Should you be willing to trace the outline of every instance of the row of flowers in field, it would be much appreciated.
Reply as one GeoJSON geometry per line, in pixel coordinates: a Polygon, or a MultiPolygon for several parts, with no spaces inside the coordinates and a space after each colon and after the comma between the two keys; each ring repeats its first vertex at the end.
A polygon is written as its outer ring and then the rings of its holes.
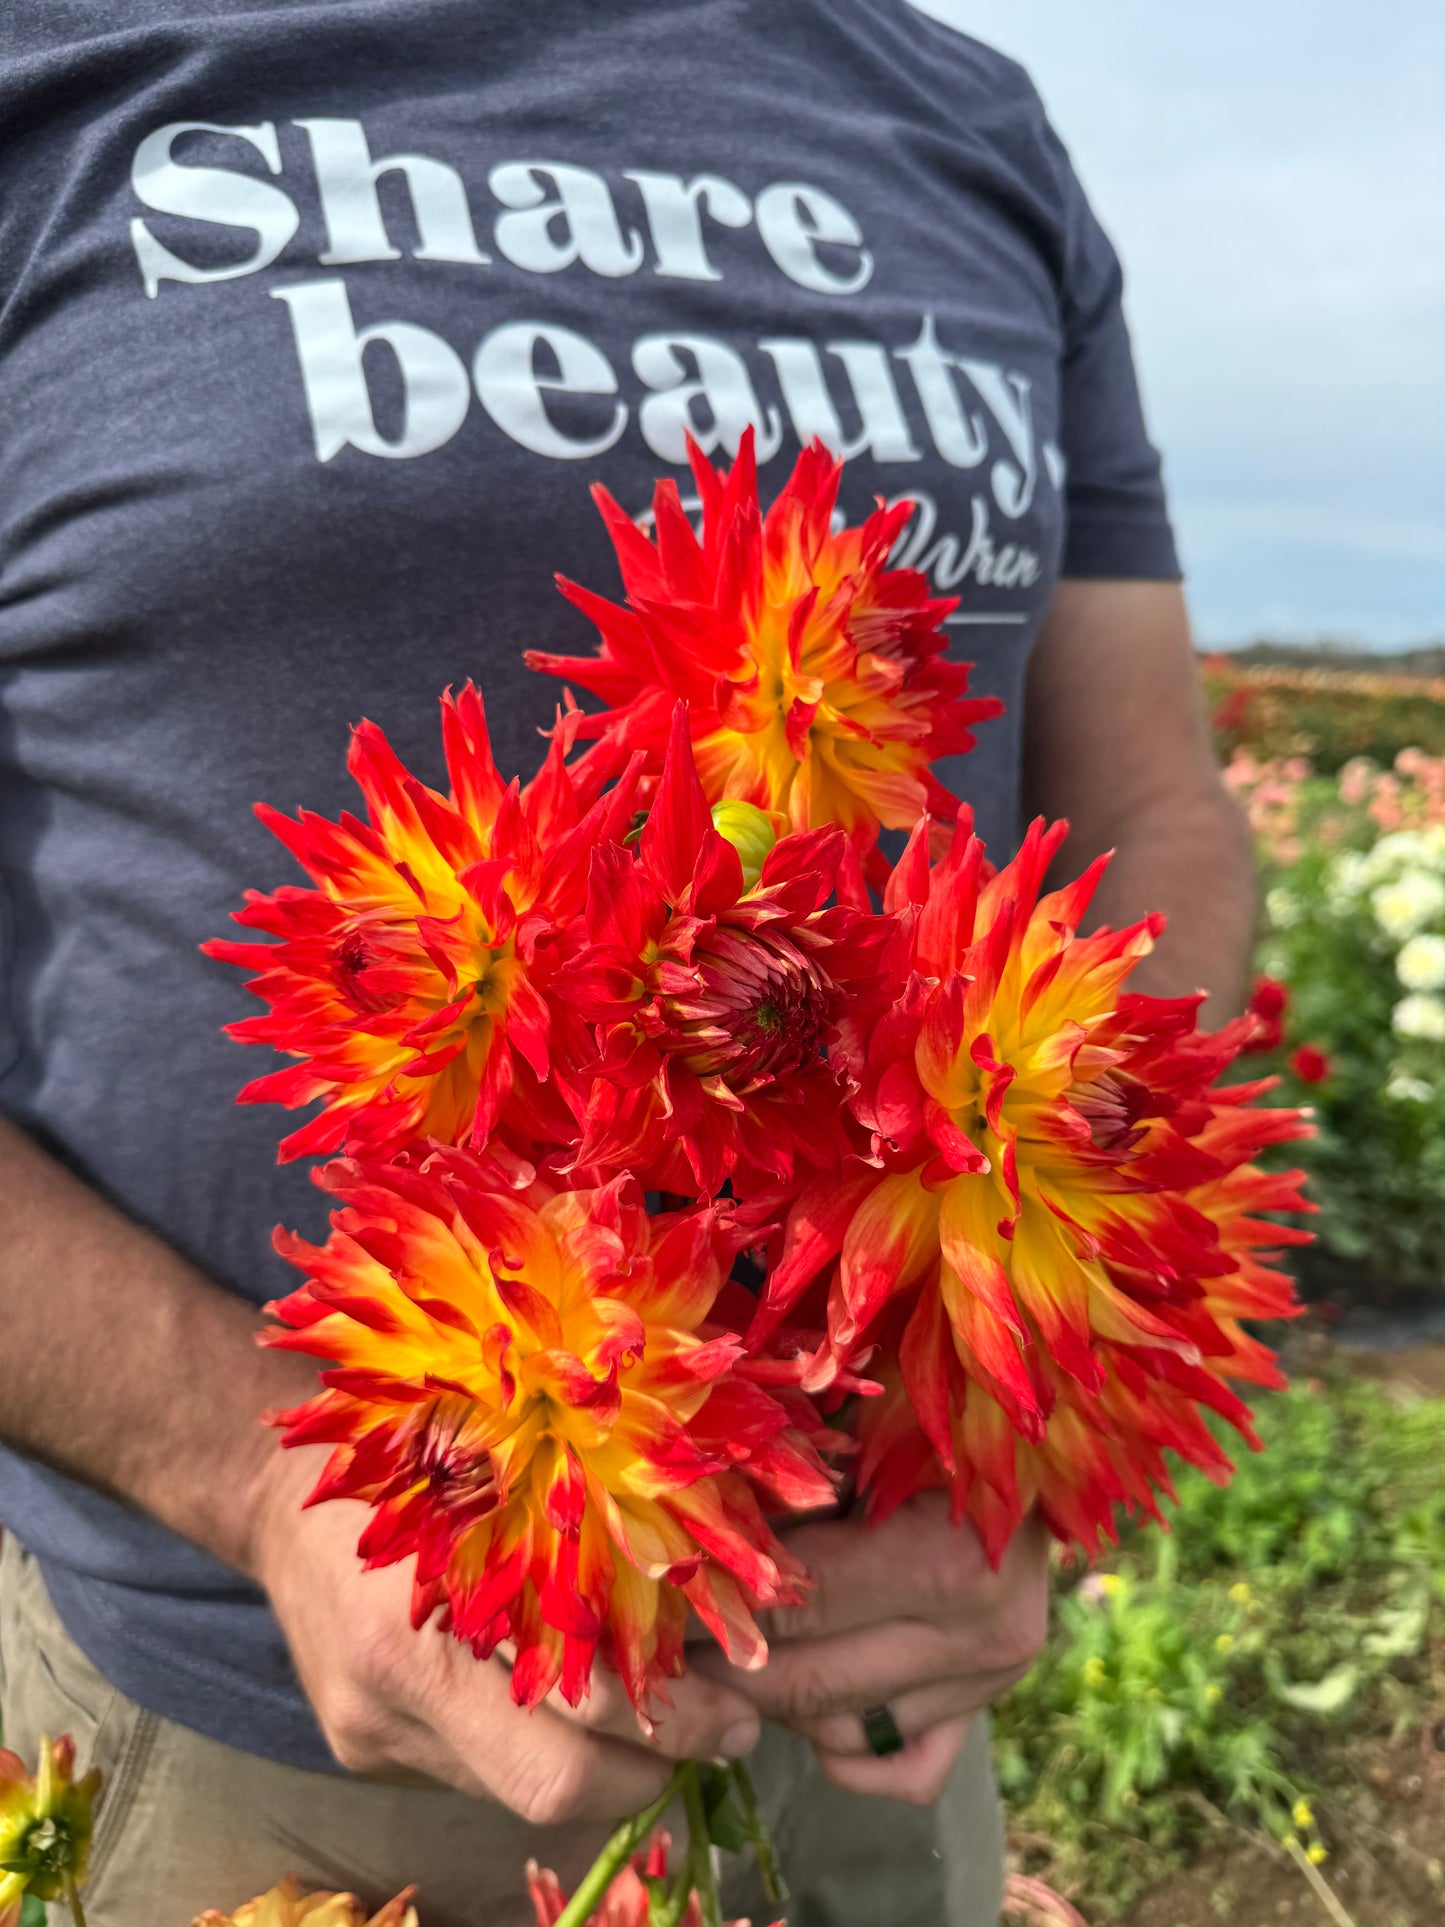
{"type": "Polygon", "coordinates": [[[1273,665],[1241,664],[1225,655],[1206,656],[1202,666],[1216,736],[1227,759],[1240,748],[1265,761],[1307,756],[1316,770],[1334,773],[1353,758],[1364,756],[1386,769],[1403,748],[1438,756],[1445,752],[1445,678],[1273,665]]]}
{"type": "Polygon", "coordinates": [[[1266,880],[1260,964],[1271,986],[1257,995],[1277,1021],[1276,1046],[1285,1076],[1309,1091],[1321,1132],[1301,1154],[1317,1180],[1323,1247],[1381,1283],[1441,1281],[1445,1245],[1445,771],[1445,759],[1413,746],[1399,751],[1389,766],[1354,757],[1332,776],[1317,775],[1305,756],[1265,757],[1237,748],[1225,778],[1246,809],[1257,838],[1266,880]]]}

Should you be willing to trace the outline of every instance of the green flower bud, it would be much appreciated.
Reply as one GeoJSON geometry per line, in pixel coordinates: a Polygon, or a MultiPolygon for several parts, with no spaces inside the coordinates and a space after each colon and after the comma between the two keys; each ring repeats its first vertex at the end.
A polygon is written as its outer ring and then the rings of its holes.
{"type": "Polygon", "coordinates": [[[784,828],[785,820],[780,812],[770,812],[743,801],[728,799],[713,805],[711,812],[714,828],[738,851],[742,864],[745,888],[750,889],[757,885],[764,862],[784,828]]]}

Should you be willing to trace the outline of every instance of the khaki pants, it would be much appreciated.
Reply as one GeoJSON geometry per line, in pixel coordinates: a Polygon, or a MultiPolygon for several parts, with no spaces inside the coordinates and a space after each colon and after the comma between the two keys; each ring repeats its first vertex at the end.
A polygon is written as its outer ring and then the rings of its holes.
{"type": "MultiPolygon", "coordinates": [[[[501,1809],[446,1790],[393,1787],[283,1766],[211,1741],[132,1703],[106,1682],[67,1635],[54,1611],[34,1560],[7,1535],[0,1558],[0,1697],[5,1741],[33,1765],[40,1735],[74,1734],[81,1768],[98,1763],[106,1780],[85,1900],[90,1927],[186,1927],[206,1905],[230,1910],[293,1871],[309,1887],[353,1890],[375,1905],[409,1882],[418,1884],[421,1927],[533,1927],[522,1870],[531,1855],[573,1880],[596,1848],[568,1830],[533,1828],[501,1809]]],[[[931,1812],[839,1793],[824,1781],[805,1745],[780,1729],[768,1728],[752,1764],[794,1894],[788,1914],[791,1927],[996,1927],[1000,1905],[1001,1834],[984,1721],[978,1721],[941,1804],[931,1812]]],[[[749,1870],[732,1859],[726,1910],[763,1926],[772,1918],[749,1870]]]]}

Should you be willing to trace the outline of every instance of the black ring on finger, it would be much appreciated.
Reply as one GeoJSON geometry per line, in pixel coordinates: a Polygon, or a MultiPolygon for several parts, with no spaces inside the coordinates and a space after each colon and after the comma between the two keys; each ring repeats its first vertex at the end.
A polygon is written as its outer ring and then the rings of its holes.
{"type": "Polygon", "coordinates": [[[861,1712],[860,1716],[865,1738],[870,1751],[877,1758],[887,1758],[903,1750],[905,1741],[892,1710],[885,1704],[861,1712]]]}

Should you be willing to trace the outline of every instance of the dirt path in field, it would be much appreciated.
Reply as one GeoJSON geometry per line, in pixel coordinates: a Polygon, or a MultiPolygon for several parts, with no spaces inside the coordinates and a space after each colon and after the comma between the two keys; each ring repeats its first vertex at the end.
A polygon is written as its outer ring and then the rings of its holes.
{"type": "Polygon", "coordinates": [[[1335,1927],[1428,1927],[1445,1919],[1445,1745],[1445,1709],[1434,1731],[1394,1744],[1384,1741],[1362,1743],[1359,1754],[1360,1779],[1357,1788],[1331,1799],[1317,1798],[1312,1804],[1333,1851],[1320,1872],[1340,1911],[1334,1913],[1282,1850],[1256,1843],[1242,1833],[1226,1840],[1191,1869],[1162,1883],[1127,1916],[1126,1927],[1335,1927]]]}

